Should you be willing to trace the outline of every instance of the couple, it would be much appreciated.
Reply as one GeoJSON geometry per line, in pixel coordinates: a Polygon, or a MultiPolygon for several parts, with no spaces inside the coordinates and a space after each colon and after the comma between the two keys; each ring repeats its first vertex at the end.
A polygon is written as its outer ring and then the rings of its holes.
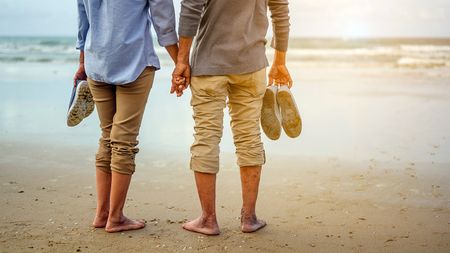
{"type": "Polygon", "coordinates": [[[124,215],[123,210],[131,178],[135,170],[135,155],[139,152],[137,138],[149,93],[154,79],[155,71],[161,67],[154,49],[150,29],[152,24],[158,38],[158,43],[166,49],[176,66],[173,72],[171,92],[181,96],[189,84],[192,92],[191,104],[193,108],[195,124],[195,140],[191,148],[190,166],[194,173],[202,210],[201,217],[183,224],[183,229],[208,235],[216,235],[220,233],[216,217],[215,204],[216,175],[219,169],[219,147],[223,126],[223,110],[228,102],[231,124],[241,176],[243,204],[241,214],[241,231],[253,232],[265,226],[265,222],[256,218],[255,209],[262,166],[266,160],[259,127],[262,103],[266,88],[266,68],[268,64],[265,54],[266,34],[268,27],[267,9],[270,9],[274,34],[272,45],[275,49],[275,58],[269,74],[269,85],[292,84],[285,62],[289,31],[288,0],[182,0],[178,36],[175,27],[175,14],[172,0],[78,0],[79,28],[77,47],[80,51],[80,64],[74,80],[87,80],[94,99],[100,121],[101,133],[96,161],[97,208],[93,226],[112,232],[140,229],[145,226],[145,221],[129,219],[124,215]],[[189,52],[195,36],[191,60],[189,52]]]}

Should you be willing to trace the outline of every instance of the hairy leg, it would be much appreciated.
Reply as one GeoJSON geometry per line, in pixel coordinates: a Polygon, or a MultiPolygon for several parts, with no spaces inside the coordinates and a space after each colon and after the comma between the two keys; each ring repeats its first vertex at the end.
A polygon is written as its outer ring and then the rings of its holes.
{"type": "Polygon", "coordinates": [[[202,209],[202,213],[201,216],[194,220],[188,222],[183,225],[183,228],[189,231],[195,232],[207,235],[218,235],[220,232],[216,216],[215,202],[216,180],[216,174],[212,174],[197,172],[195,172],[195,178],[199,197],[202,209]]]}
{"type": "Polygon", "coordinates": [[[249,233],[254,232],[266,226],[266,222],[262,220],[257,219],[256,214],[256,204],[258,193],[261,171],[261,166],[250,166],[246,167],[241,167],[240,171],[241,175],[242,192],[243,204],[241,212],[241,228],[242,232],[249,233]]]}

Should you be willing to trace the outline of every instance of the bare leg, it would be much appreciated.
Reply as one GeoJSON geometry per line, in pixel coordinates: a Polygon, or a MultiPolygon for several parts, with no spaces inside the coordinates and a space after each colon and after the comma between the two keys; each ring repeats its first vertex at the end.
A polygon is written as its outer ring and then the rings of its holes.
{"type": "Polygon", "coordinates": [[[216,178],[216,174],[211,174],[205,173],[195,172],[195,178],[199,197],[202,209],[202,215],[198,218],[184,224],[183,228],[190,231],[199,233],[207,235],[218,235],[220,232],[218,225],[216,216],[215,203],[216,178]]]}
{"type": "Polygon", "coordinates": [[[97,168],[96,172],[96,176],[97,198],[97,206],[96,215],[93,222],[93,226],[96,228],[100,228],[105,227],[108,219],[109,212],[111,181],[111,174],[105,172],[97,168]]]}
{"type": "Polygon", "coordinates": [[[241,212],[241,228],[242,232],[249,233],[254,232],[262,228],[266,225],[265,221],[257,219],[255,211],[260,179],[261,171],[261,166],[250,166],[246,167],[241,167],[240,171],[241,175],[243,206],[241,212]]]}
{"type": "Polygon", "coordinates": [[[112,174],[110,200],[110,210],[108,220],[105,229],[108,232],[117,232],[129,230],[133,230],[140,229],[145,227],[145,221],[132,220],[127,218],[123,214],[123,209],[126,199],[127,193],[131,179],[131,175],[127,175],[118,173],[113,171],[112,174]]]}

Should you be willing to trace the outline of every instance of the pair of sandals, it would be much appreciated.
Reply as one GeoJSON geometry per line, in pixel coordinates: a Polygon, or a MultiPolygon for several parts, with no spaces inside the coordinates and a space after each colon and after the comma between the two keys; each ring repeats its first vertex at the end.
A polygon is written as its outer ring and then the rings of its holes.
{"type": "Polygon", "coordinates": [[[92,94],[91,93],[87,81],[83,80],[77,80],[74,84],[73,88],[67,116],[67,124],[69,127],[73,127],[77,125],[85,118],[86,118],[93,112],[95,105],[92,94]]]}
{"type": "Polygon", "coordinates": [[[288,137],[295,138],[300,135],[302,128],[302,122],[296,102],[290,90],[287,85],[278,86],[274,85],[266,88],[266,91],[263,100],[263,104],[261,114],[261,125],[264,132],[269,139],[276,140],[280,138],[281,132],[282,127],[288,137]]]}

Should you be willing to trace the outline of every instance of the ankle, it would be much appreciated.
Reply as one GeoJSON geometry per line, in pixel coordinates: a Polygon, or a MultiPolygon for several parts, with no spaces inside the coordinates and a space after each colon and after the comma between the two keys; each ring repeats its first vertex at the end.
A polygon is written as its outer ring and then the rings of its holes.
{"type": "Polygon", "coordinates": [[[214,221],[218,218],[216,218],[216,214],[214,213],[202,213],[201,217],[199,217],[203,220],[208,221],[214,221]]]}
{"type": "Polygon", "coordinates": [[[125,218],[123,214],[121,213],[112,213],[110,212],[108,216],[108,221],[112,223],[121,223],[125,218]]]}
{"type": "Polygon", "coordinates": [[[199,220],[200,224],[203,224],[203,226],[210,227],[216,227],[218,223],[217,220],[216,214],[214,213],[202,213],[201,217],[200,215],[198,222],[199,220]]]}
{"type": "Polygon", "coordinates": [[[256,220],[256,216],[255,211],[247,211],[244,209],[242,209],[241,212],[241,222],[245,222],[252,221],[256,220]]]}
{"type": "Polygon", "coordinates": [[[109,208],[104,208],[98,207],[96,212],[96,216],[99,217],[108,217],[109,215],[109,208]]]}

